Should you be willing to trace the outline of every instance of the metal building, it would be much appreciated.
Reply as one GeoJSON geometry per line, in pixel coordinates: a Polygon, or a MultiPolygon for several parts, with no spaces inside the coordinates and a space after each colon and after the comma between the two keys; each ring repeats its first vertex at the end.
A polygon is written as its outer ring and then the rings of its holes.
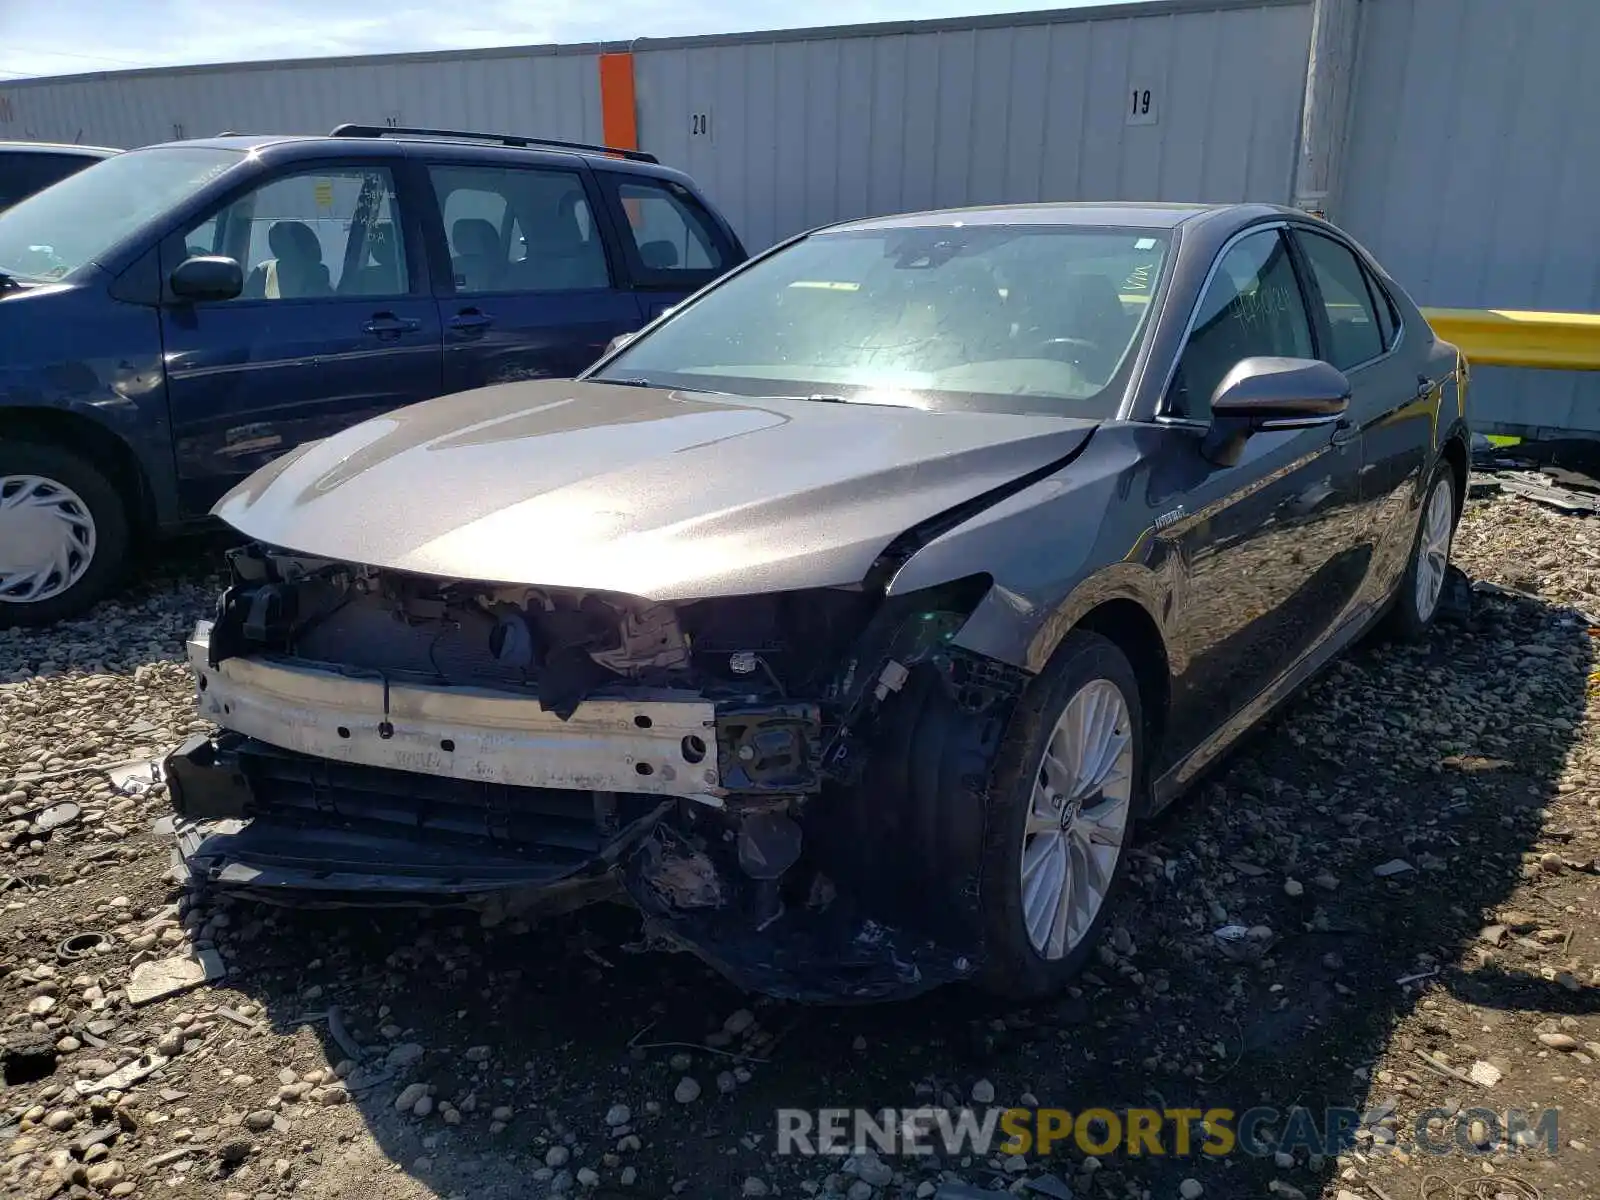
{"type": "Polygon", "coordinates": [[[1312,9],[1306,2],[1179,0],[1173,3],[650,44],[636,48],[641,141],[696,176],[755,246],[829,220],[938,206],[1044,199],[1289,200],[1312,9]]]}
{"type": "Polygon", "coordinates": [[[507,131],[597,142],[605,132],[598,63],[603,50],[632,51],[640,145],[694,175],[754,248],[830,220],[915,208],[1006,200],[1128,198],[1233,200],[1289,198],[1311,18],[1310,0],[1162,0],[1152,3],[955,20],[646,41],[624,46],[543,47],[114,72],[0,84],[0,136],[133,145],[231,131],[321,133],[344,121],[507,131]]]}
{"type": "MultiPolygon", "coordinates": [[[[1600,251],[1594,231],[1600,184],[1600,76],[1590,62],[1600,43],[1600,3],[1595,0],[1362,0],[1359,8],[1347,138],[1329,213],[1372,250],[1424,305],[1600,313],[1600,251]]],[[[1547,431],[1600,433],[1600,373],[1477,368],[1471,392],[1474,424],[1525,434],[1547,431]]]]}
{"type": "MultiPolygon", "coordinates": [[[[132,146],[228,129],[313,134],[347,121],[494,130],[618,144],[618,132],[697,177],[754,248],[828,220],[932,206],[1043,199],[1267,200],[1321,209],[1366,243],[1425,305],[1600,311],[1600,271],[1586,219],[1600,189],[1600,76],[1587,69],[1587,54],[1600,43],[1600,0],[1156,0],[1152,2],[1003,16],[581,46],[552,46],[117,72],[0,83],[0,136],[132,146]]],[[[1475,421],[1513,432],[1555,428],[1600,433],[1600,377],[1487,368],[1474,375],[1475,421]]]]}

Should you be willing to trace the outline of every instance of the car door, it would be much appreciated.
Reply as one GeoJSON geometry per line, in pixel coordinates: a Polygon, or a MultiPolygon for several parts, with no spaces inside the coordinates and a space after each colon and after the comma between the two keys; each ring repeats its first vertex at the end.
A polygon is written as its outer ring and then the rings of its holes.
{"type": "Polygon", "coordinates": [[[639,297],[645,322],[652,320],[733,266],[742,258],[742,253],[692,190],[673,179],[601,170],[595,173],[614,225],[620,231],[619,240],[626,271],[639,297]]]}
{"type": "Polygon", "coordinates": [[[162,266],[167,274],[188,255],[223,254],[242,264],[246,286],[234,300],[200,303],[164,301],[161,322],[180,499],[187,514],[203,513],[234,483],[283,452],[390,409],[434,396],[441,390],[441,339],[436,306],[426,287],[417,228],[397,195],[395,175],[388,166],[371,163],[290,168],[233,197],[203,220],[162,243],[162,266]]]}
{"type": "Polygon", "coordinates": [[[1361,503],[1365,513],[1360,529],[1370,556],[1363,600],[1374,605],[1389,597],[1406,568],[1412,545],[1423,472],[1432,442],[1436,390],[1443,382],[1429,379],[1420,339],[1414,339],[1414,349],[1402,346],[1396,306],[1354,248],[1328,231],[1296,225],[1293,234],[1304,263],[1324,351],[1322,357],[1346,373],[1353,388],[1348,416],[1359,432],[1362,445],[1361,503]]]}
{"type": "Polygon", "coordinates": [[[614,335],[638,328],[642,316],[636,297],[618,282],[586,172],[577,167],[434,161],[426,165],[441,228],[435,236],[448,255],[437,302],[444,333],[445,391],[454,392],[513,380],[574,377],[598,358],[614,335]]]}
{"type": "Polygon", "coordinates": [[[1166,523],[1162,535],[1178,562],[1171,650],[1175,672],[1169,762],[1178,760],[1313,652],[1345,618],[1365,572],[1357,544],[1360,449],[1352,427],[1338,421],[1307,429],[1258,432],[1247,441],[1237,464],[1216,467],[1201,456],[1196,436],[1209,421],[1209,397],[1240,360],[1256,356],[1317,357],[1316,335],[1288,241],[1281,227],[1264,227],[1239,235],[1220,254],[1195,312],[1167,393],[1165,412],[1184,426],[1186,435],[1169,438],[1151,476],[1166,523]]]}

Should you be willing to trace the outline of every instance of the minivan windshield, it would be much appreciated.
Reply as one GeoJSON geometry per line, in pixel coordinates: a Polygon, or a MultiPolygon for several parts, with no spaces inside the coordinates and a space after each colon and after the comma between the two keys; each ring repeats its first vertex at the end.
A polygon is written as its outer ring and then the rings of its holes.
{"type": "Polygon", "coordinates": [[[24,281],[55,281],[94,261],[143,224],[190,195],[203,184],[242,160],[242,152],[214,147],[168,146],[127,152],[106,159],[72,175],[0,213],[0,273],[24,281]]]}
{"type": "Polygon", "coordinates": [[[942,409],[1045,413],[1105,419],[1118,410],[1123,372],[1147,320],[1169,244],[1165,231],[1061,225],[955,226],[844,230],[811,235],[729,278],[627,347],[589,379],[753,396],[783,396],[942,409]]]}

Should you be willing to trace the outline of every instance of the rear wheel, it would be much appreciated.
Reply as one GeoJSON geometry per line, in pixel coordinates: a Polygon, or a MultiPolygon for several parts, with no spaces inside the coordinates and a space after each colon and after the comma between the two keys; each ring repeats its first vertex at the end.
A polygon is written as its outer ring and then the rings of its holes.
{"type": "Polygon", "coordinates": [[[71,452],[55,446],[21,441],[0,442],[0,626],[47,624],[82,613],[114,587],[123,567],[129,543],[129,526],[124,498],[97,467],[71,452]]]}
{"type": "Polygon", "coordinates": [[[989,989],[1018,999],[1044,995],[1063,987],[1083,967],[1103,930],[1111,897],[1121,877],[1143,776],[1145,736],[1137,679],[1127,659],[1111,641],[1091,632],[1071,633],[1017,710],[994,778],[983,871],[987,958],[983,983],[989,989]]]}
{"type": "Polygon", "coordinates": [[[1405,640],[1424,636],[1437,614],[1448,570],[1458,507],[1453,472],[1448,462],[1440,461],[1435,470],[1424,498],[1411,558],[1400,584],[1388,620],[1389,631],[1405,640]]]}

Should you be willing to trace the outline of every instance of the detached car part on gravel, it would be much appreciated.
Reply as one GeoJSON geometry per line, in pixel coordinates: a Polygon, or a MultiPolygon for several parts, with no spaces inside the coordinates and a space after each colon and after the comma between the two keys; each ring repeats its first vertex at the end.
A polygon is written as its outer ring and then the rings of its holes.
{"type": "Polygon", "coordinates": [[[1422,634],[1436,613],[1468,468],[1463,369],[1393,282],[1337,230],[1287,209],[1047,206],[867,220],[797,238],[712,286],[574,381],[511,383],[397,411],[282,457],[223,498],[216,514],[254,541],[231,555],[232,584],[188,646],[203,715],[219,725],[166,759],[181,860],[198,883],[289,903],[573,907],[622,888],[660,941],[693,950],[743,987],[804,1000],[880,1000],[968,977],[1015,996],[1061,987],[1092,952],[1136,822],[1163,805],[1314,670],[1385,615],[1400,634],[1422,634]]]}

